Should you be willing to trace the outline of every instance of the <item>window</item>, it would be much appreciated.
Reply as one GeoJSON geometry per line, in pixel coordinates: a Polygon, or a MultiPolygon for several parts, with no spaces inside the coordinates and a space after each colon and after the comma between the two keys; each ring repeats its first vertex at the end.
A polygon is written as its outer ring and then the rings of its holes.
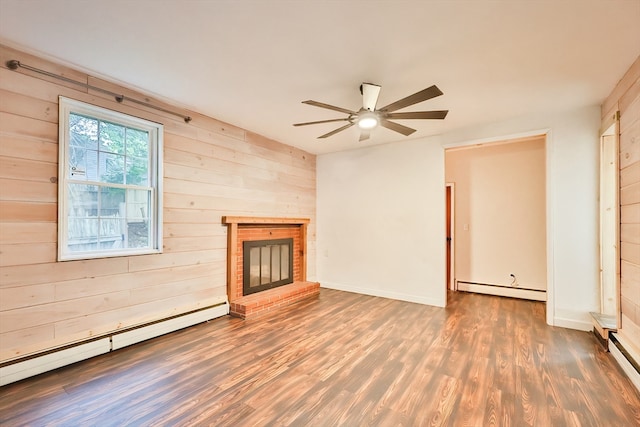
{"type": "Polygon", "coordinates": [[[59,158],[58,257],[59,261],[68,260],[156,253],[162,252],[162,231],[161,217],[162,207],[162,125],[73,100],[60,97],[59,158]]]}

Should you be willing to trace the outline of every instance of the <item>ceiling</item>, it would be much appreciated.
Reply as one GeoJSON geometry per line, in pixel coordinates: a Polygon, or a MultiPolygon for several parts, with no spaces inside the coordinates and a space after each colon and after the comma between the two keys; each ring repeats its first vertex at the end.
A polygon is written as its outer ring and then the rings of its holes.
{"type": "Polygon", "coordinates": [[[445,133],[456,129],[513,118],[600,104],[640,53],[640,0],[466,0],[322,0],[0,0],[0,42],[53,59],[99,76],[134,87],[179,105],[316,154],[445,133]],[[345,115],[300,103],[310,99],[354,110],[361,107],[360,83],[371,82],[382,86],[378,107],[390,103],[434,84],[445,94],[400,111],[451,110],[445,120],[408,120],[400,122],[418,130],[408,138],[384,128],[374,130],[370,141],[358,142],[357,126],[321,141],[316,137],[342,125],[333,123],[293,128],[292,123],[339,118],[345,115]]]}

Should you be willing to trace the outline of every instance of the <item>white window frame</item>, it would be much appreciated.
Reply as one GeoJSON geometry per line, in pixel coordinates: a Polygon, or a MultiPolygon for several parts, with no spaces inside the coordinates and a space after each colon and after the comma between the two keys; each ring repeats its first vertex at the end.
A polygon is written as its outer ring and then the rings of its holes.
{"type": "Polygon", "coordinates": [[[59,100],[59,162],[58,185],[58,261],[76,260],[162,253],[162,176],[163,126],[164,125],[61,96],[59,100]],[[151,194],[149,218],[150,241],[148,247],[142,248],[126,248],[79,251],[69,251],[68,246],[68,226],[69,222],[68,209],[69,199],[68,184],[76,182],[89,185],[150,190],[151,194]],[[69,161],[68,157],[70,149],[69,117],[71,113],[77,114],[149,132],[150,145],[149,150],[149,182],[147,186],[108,184],[101,182],[73,180],[69,175],[69,161]]]}

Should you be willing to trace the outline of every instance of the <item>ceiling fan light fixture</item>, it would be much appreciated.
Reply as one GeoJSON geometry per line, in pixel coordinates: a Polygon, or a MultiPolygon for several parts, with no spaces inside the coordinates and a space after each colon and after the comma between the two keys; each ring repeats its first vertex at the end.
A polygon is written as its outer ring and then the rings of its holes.
{"type": "Polygon", "coordinates": [[[412,135],[416,130],[392,120],[429,119],[444,119],[449,110],[402,112],[397,111],[444,94],[438,87],[434,85],[380,108],[377,108],[378,97],[381,87],[370,83],[362,83],[360,89],[363,99],[362,107],[357,111],[344,108],[311,100],[301,101],[306,104],[347,114],[347,117],[299,123],[295,123],[294,126],[301,126],[334,122],[348,122],[347,124],[318,137],[318,139],[324,139],[357,125],[360,130],[360,141],[368,140],[373,129],[379,126],[406,136],[412,135]]]}
{"type": "Polygon", "coordinates": [[[365,130],[369,130],[374,128],[378,126],[379,120],[376,114],[370,111],[366,111],[358,116],[357,124],[359,128],[365,130]]]}

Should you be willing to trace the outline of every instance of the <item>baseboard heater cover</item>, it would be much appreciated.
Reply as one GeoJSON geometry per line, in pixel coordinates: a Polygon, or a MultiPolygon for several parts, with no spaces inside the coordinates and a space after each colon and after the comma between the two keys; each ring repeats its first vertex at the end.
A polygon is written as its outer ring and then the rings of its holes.
{"type": "Polygon", "coordinates": [[[635,357],[640,355],[632,355],[625,346],[620,337],[615,333],[611,333],[609,340],[609,351],[620,366],[630,379],[636,388],[640,391],[640,358],[635,357]]]}
{"type": "Polygon", "coordinates": [[[170,319],[116,334],[111,337],[113,351],[136,343],[140,342],[200,323],[205,322],[216,317],[228,314],[228,305],[224,303],[224,306],[214,307],[171,318],[170,319]]]}
{"type": "Polygon", "coordinates": [[[511,297],[539,301],[546,301],[547,298],[545,290],[499,285],[462,281],[457,281],[457,290],[484,294],[511,297]]]}
{"type": "Polygon", "coordinates": [[[74,363],[102,354],[109,352],[111,350],[110,339],[106,337],[99,340],[93,341],[51,353],[6,366],[0,368],[0,386],[14,382],[74,363]]]}
{"type": "Polygon", "coordinates": [[[224,303],[151,323],[128,329],[122,332],[113,333],[87,342],[82,342],[75,345],[67,345],[58,350],[49,351],[40,355],[35,355],[6,364],[0,368],[0,387],[8,384],[52,370],[116,350],[143,341],[229,314],[229,303],[224,303]]]}

